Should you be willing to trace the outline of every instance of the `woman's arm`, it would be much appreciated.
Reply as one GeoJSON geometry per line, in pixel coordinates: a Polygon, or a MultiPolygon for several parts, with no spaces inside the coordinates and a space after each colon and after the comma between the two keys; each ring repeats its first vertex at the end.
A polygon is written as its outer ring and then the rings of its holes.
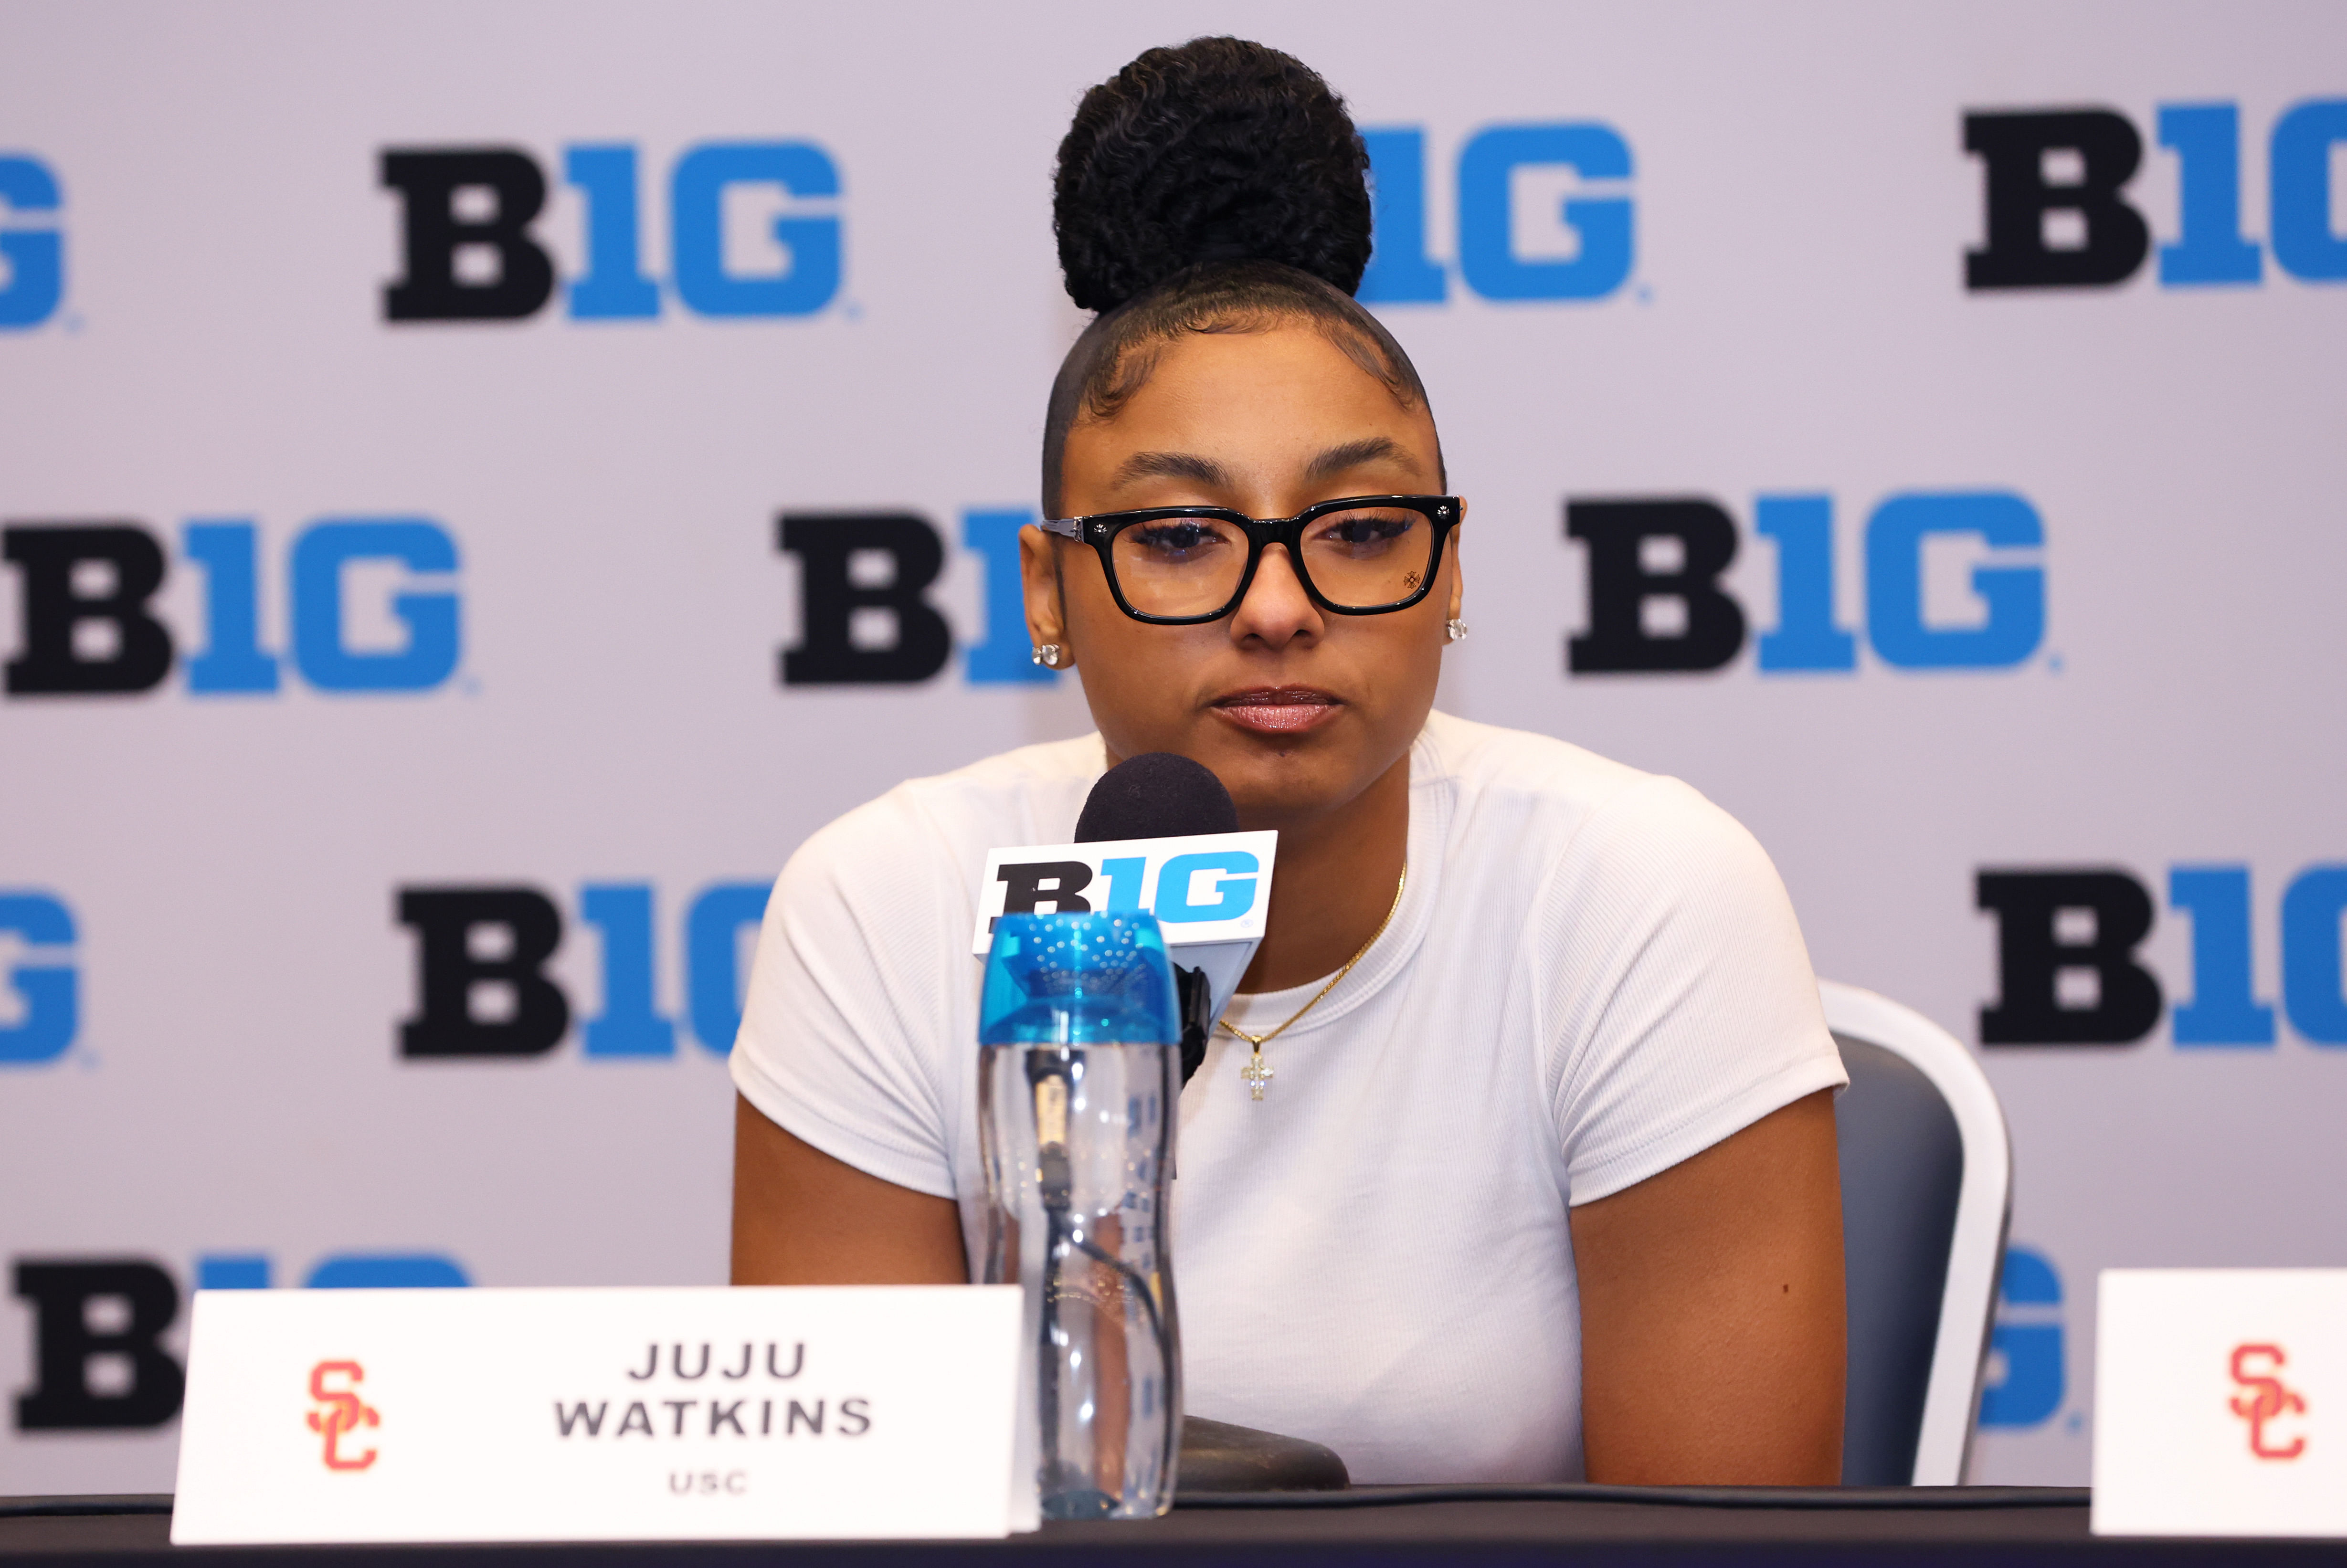
{"type": "Polygon", "coordinates": [[[1589,1481],[1629,1484],[1834,1484],[1840,1478],[1846,1367],[1846,1327],[1841,1222],[1832,1095],[1823,1091],[1784,1107],[1707,1150],[1630,1188],[1570,1211],[1582,1313],[1583,1439],[1589,1481]]]}
{"type": "Polygon", "coordinates": [[[967,1284],[969,1280],[958,1209],[951,1200],[913,1191],[857,1170],[795,1138],[737,1095],[731,1283],[738,1285],[865,1284],[967,1284]]]}

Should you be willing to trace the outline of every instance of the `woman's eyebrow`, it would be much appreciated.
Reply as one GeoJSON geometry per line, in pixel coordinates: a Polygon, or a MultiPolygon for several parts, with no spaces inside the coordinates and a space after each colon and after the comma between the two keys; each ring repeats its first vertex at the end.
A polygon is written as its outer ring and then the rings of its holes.
{"type": "Polygon", "coordinates": [[[1177,452],[1141,452],[1129,456],[1118,467],[1112,487],[1118,489],[1144,478],[1163,477],[1189,479],[1211,487],[1228,488],[1233,485],[1229,471],[1213,459],[1198,455],[1177,452]]]}
{"type": "Polygon", "coordinates": [[[1421,471],[1418,463],[1406,449],[1387,436],[1373,436],[1345,443],[1327,449],[1313,459],[1307,468],[1307,477],[1317,480],[1327,478],[1371,463],[1384,461],[1396,462],[1414,477],[1421,471]]]}

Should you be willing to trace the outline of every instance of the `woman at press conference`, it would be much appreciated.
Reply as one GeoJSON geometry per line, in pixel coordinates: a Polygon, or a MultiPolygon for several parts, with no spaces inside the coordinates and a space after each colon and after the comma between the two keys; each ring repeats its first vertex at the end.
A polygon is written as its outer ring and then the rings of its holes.
{"type": "Polygon", "coordinates": [[[1445,645],[1464,636],[1463,500],[1450,495],[1427,392],[1401,346],[1353,297],[1371,249],[1366,152],[1339,97],[1301,62],[1256,44],[1209,37],[1145,54],[1083,97],[1059,155],[1054,221],[1070,294],[1098,315],[1070,351],[1050,395],[1042,453],[1044,524],[1021,537],[1027,620],[1040,661],[1078,672],[1097,733],[905,784],[819,831],[790,859],[770,901],[737,1046],[733,1279],[743,1284],[966,1282],[984,1200],[977,1143],[977,967],[967,948],[989,847],[1066,841],[1092,782],[1118,760],[1162,751],[1202,763],[1229,789],[1244,827],[1280,833],[1266,936],[1181,1104],[1174,1204],[1188,1409],[1333,1447],[1358,1481],[1831,1484],[1840,1471],[1844,1365],[1843,1273],[1831,1091],[1845,1081],[1788,896],[1758,843],[1696,790],[1546,737],[1476,724],[1432,711],[1445,645]]]}

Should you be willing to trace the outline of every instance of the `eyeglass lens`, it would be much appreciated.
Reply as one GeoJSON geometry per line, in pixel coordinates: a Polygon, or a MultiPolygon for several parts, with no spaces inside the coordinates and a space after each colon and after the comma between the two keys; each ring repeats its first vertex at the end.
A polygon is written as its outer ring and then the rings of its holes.
{"type": "MultiPolygon", "coordinates": [[[[1245,573],[1248,554],[1247,532],[1225,518],[1184,516],[1134,524],[1117,533],[1112,551],[1117,582],[1131,607],[1145,615],[1181,617],[1212,614],[1230,603],[1245,573]]],[[[1302,567],[1314,587],[1330,603],[1346,609],[1371,609],[1404,600],[1418,592],[1430,568],[1435,531],[1427,517],[1408,508],[1365,507],[1322,515],[1305,526],[1301,543],[1302,567]]]]}

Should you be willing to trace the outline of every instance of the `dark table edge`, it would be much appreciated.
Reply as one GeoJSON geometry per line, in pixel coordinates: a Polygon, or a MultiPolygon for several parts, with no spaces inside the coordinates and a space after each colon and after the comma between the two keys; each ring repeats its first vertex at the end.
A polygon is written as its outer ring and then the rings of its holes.
{"type": "MultiPolygon", "coordinates": [[[[2089,1489],[1994,1486],[1841,1488],[1624,1486],[1587,1483],[1546,1484],[1440,1484],[1352,1488],[1339,1491],[1275,1492],[1201,1492],[1177,1496],[1176,1509],[1294,1511],[1369,1508],[1469,1501],[1592,1501],[1720,1509],[1919,1511],[2085,1507],[2090,1502],[2089,1489]]],[[[0,1518],[169,1514],[174,1507],[172,1493],[0,1497],[0,1518]]]]}
{"type": "Polygon", "coordinates": [[[0,1518],[171,1514],[174,1493],[154,1494],[75,1494],[46,1496],[0,1497],[0,1518]]]}
{"type": "Polygon", "coordinates": [[[1442,1484],[1352,1488],[1346,1491],[1273,1493],[1204,1493],[1178,1496],[1176,1509],[1238,1509],[1294,1510],[1361,1508],[1459,1501],[1588,1501],[1721,1509],[1924,1511],[2086,1507],[2091,1501],[2088,1488],[1991,1487],[1831,1488],[1628,1486],[1585,1483],[1544,1484],[1442,1484]]]}
{"type": "MultiPolygon", "coordinates": [[[[1274,1493],[1195,1493],[1177,1499],[1179,1511],[1365,1509],[1418,1504],[1486,1501],[1581,1501],[1724,1509],[1929,1512],[1946,1510],[2086,1508],[2092,1500],[2088,1488],[1984,1486],[1916,1488],[1624,1487],[1583,1483],[1479,1484],[1359,1487],[1339,1491],[1274,1493]]],[[[167,1516],[173,1512],[173,1493],[0,1497],[0,1518],[167,1516]]],[[[2340,1548],[2332,1538],[2259,1537],[2137,1537],[2096,1540],[2097,1546],[2147,1545],[2197,1549],[2340,1548]]],[[[784,1543],[764,1539],[739,1541],[574,1542],[550,1544],[591,1551],[634,1547],[714,1547],[772,1546],[784,1543]]],[[[996,1545],[994,1542],[885,1541],[816,1542],[829,1547],[996,1545]]],[[[450,1547],[531,1546],[525,1542],[447,1542],[450,1547]]],[[[287,1548],[262,1548],[272,1554],[287,1548]]]]}

